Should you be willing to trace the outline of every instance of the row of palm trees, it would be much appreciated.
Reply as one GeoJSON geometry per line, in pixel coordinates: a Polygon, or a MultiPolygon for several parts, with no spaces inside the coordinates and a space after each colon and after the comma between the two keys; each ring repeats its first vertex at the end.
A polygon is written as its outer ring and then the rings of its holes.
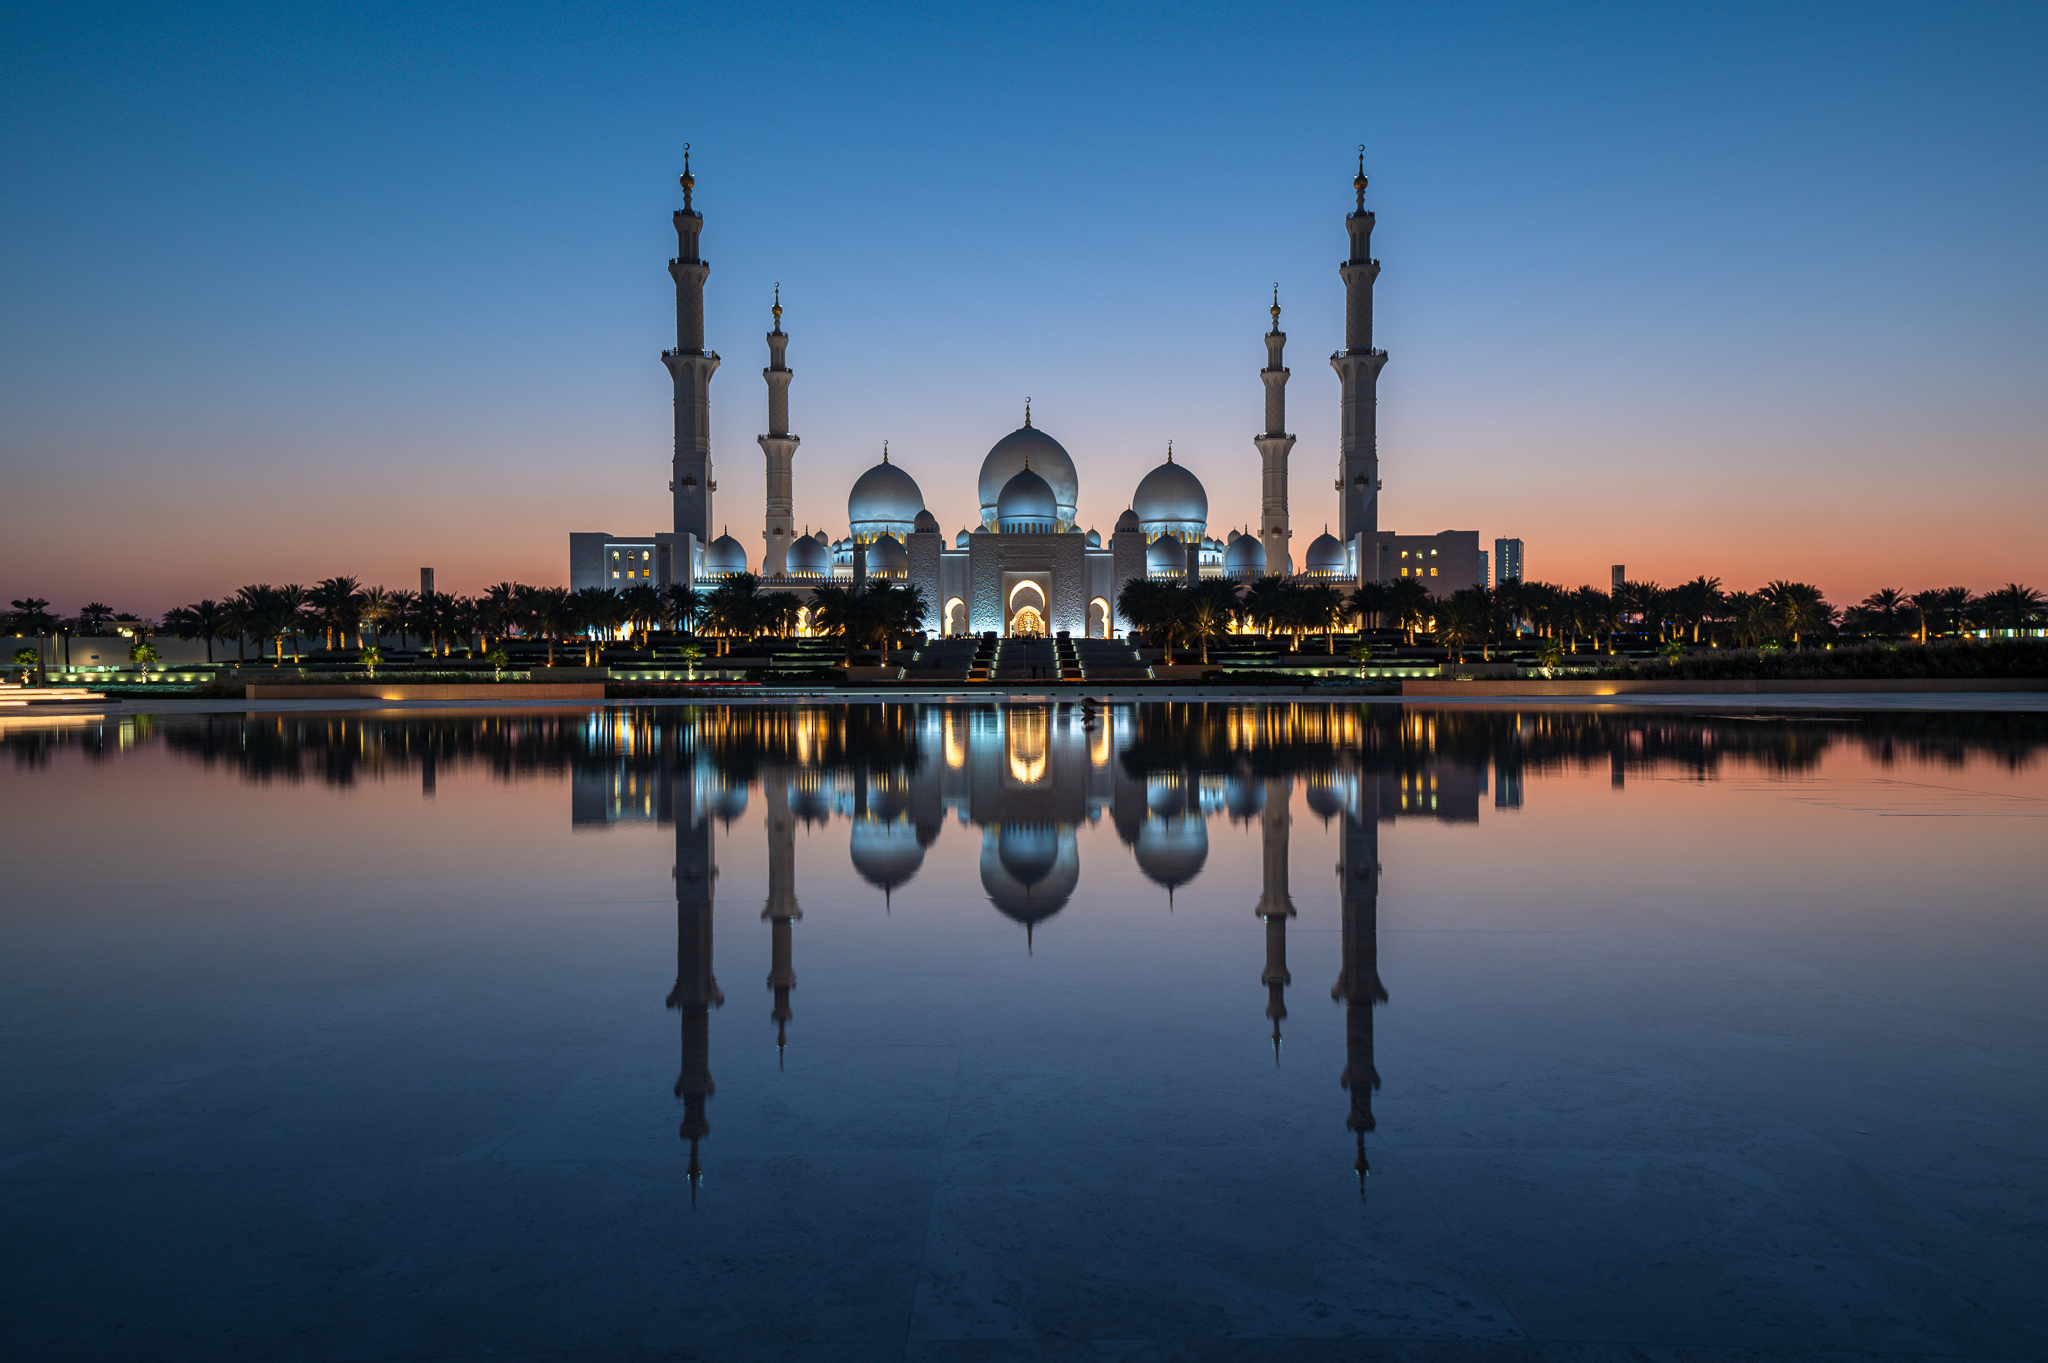
{"type": "Polygon", "coordinates": [[[717,637],[722,652],[735,639],[791,635],[801,625],[845,639],[848,650],[887,644],[920,627],[927,606],[922,592],[906,584],[872,581],[859,588],[832,584],[816,587],[810,607],[790,592],[762,591],[758,576],[735,573],[708,591],[640,584],[618,591],[595,587],[576,590],[503,582],[474,597],[363,586],[354,577],[331,577],[311,586],[250,584],[223,601],[205,599],[166,612],[162,627],[178,637],[205,640],[209,662],[216,642],[235,641],[238,661],[247,661],[249,650],[299,661],[302,648],[315,638],[329,652],[352,639],[354,648],[381,653],[386,634],[413,640],[429,655],[444,657],[458,651],[502,658],[495,647],[508,637],[547,643],[549,666],[555,665],[557,645],[574,640],[589,665],[607,641],[661,630],[682,630],[717,637]]]}

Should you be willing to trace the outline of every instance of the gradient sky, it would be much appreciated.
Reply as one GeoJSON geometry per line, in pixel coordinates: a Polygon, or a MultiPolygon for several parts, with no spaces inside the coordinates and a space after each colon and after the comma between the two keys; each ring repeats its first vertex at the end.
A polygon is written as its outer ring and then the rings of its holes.
{"type": "Polygon", "coordinates": [[[2048,250],[2048,10],[2037,6],[1379,7],[652,6],[490,7],[25,7],[1,20],[0,592],[149,612],[255,580],[308,581],[337,572],[404,587],[431,563],[444,590],[566,580],[568,531],[669,529],[670,382],[657,353],[674,342],[670,212],[687,139],[705,223],[718,517],[759,556],[768,295],[782,281],[798,454],[798,523],[844,530],[846,489],[887,440],[949,533],[972,520],[980,456],[1019,420],[1024,395],[1081,466],[1081,522],[1107,530],[1167,441],[1209,486],[1212,531],[1255,521],[1265,308],[1275,280],[1286,309],[1297,546],[1333,517],[1341,260],[1355,147],[1365,143],[1380,260],[1382,528],[1523,536],[1532,578],[1603,583],[1614,561],[1642,579],[1805,577],[1845,601],[1880,586],[2048,584],[2048,250]]]}

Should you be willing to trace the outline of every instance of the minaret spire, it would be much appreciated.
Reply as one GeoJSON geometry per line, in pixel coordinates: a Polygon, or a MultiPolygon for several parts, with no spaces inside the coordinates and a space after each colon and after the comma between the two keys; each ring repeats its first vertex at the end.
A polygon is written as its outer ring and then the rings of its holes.
{"type": "Polygon", "coordinates": [[[771,1020],[775,1022],[778,1065],[786,1042],[786,1027],[793,1016],[789,996],[796,983],[793,961],[792,923],[803,917],[794,884],[794,819],[789,800],[789,773],[773,768],[762,777],[767,807],[768,863],[768,896],[761,916],[771,924],[771,969],[767,982],[773,998],[771,1020]]]}
{"type": "Polygon", "coordinates": [[[1273,324],[1264,339],[1268,354],[1266,368],[1260,372],[1265,388],[1266,419],[1264,432],[1254,439],[1262,460],[1261,540],[1265,554],[1265,572],[1272,575],[1284,574],[1289,566],[1288,458],[1296,437],[1285,432],[1285,388],[1290,373],[1282,359],[1286,336],[1279,328],[1280,308],[1275,283],[1270,314],[1273,324]]]}
{"type": "Polygon", "coordinates": [[[680,1014],[681,1061],[673,1093],[685,1106],[679,1135],[689,1146],[688,1178],[693,1205],[702,1171],[698,1156],[699,1144],[710,1130],[705,1111],[706,1099],[716,1090],[708,1067],[709,1009],[723,1004],[723,995],[713,974],[713,899],[717,873],[713,822],[697,805],[693,762],[685,762],[673,776],[676,837],[675,887],[678,919],[677,978],[665,1004],[680,1014]]]}
{"type": "Polygon", "coordinates": [[[1377,494],[1380,488],[1376,441],[1376,381],[1387,359],[1386,351],[1373,349],[1373,287],[1381,268],[1370,252],[1370,239],[1376,217],[1362,202],[1367,185],[1361,144],[1354,186],[1357,208],[1345,219],[1351,251],[1339,270],[1346,287],[1346,345],[1330,359],[1342,383],[1340,451],[1337,485],[1339,493],[1339,535],[1350,549],[1359,535],[1367,537],[1363,549],[1372,561],[1357,563],[1358,581],[1377,581],[1377,494]]]}
{"type": "Polygon", "coordinates": [[[768,433],[757,437],[766,461],[766,500],[764,522],[763,577],[776,578],[787,574],[787,555],[793,534],[793,459],[801,439],[789,433],[788,389],[793,374],[784,361],[788,337],[782,331],[778,280],[771,310],[774,324],[767,336],[771,364],[762,372],[768,388],[768,433]]]}
{"type": "Polygon", "coordinates": [[[710,269],[698,252],[704,218],[692,205],[695,180],[689,166],[689,144],[685,144],[685,167],[680,180],[686,203],[672,215],[678,238],[678,255],[668,263],[677,291],[677,339],[675,349],[663,352],[662,358],[674,381],[674,444],[671,485],[676,535],[693,534],[700,544],[709,543],[714,485],[711,459],[708,382],[720,363],[718,355],[704,348],[703,288],[710,269]]]}

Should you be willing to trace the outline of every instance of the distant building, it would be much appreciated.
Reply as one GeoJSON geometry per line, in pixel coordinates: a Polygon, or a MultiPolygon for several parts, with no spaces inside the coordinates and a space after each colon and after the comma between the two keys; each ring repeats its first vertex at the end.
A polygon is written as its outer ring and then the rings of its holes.
{"type": "Polygon", "coordinates": [[[1485,553],[1480,549],[1478,532],[1449,530],[1426,536],[1400,535],[1386,531],[1378,532],[1378,579],[1385,582],[1410,577],[1424,579],[1434,595],[1447,596],[1460,589],[1486,585],[1485,553]]]}
{"type": "Polygon", "coordinates": [[[1518,538],[1496,538],[1493,559],[1495,587],[1508,580],[1520,580],[1524,577],[1523,554],[1523,541],[1518,538]]]}
{"type": "Polygon", "coordinates": [[[1492,581],[1490,574],[1490,563],[1487,551],[1481,550],[1479,554],[1479,562],[1481,586],[1491,585],[1492,581]]]}
{"type": "Polygon", "coordinates": [[[1618,592],[1623,586],[1626,580],[1626,570],[1625,565],[1617,564],[1611,566],[1611,590],[1618,592]]]}

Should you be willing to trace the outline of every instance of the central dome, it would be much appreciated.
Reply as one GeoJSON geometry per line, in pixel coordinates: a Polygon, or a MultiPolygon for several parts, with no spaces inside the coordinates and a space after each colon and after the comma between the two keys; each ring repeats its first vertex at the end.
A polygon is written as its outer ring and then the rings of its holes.
{"type": "Polygon", "coordinates": [[[1004,485],[997,500],[996,515],[998,529],[1005,533],[1053,533],[1061,519],[1055,491],[1047,480],[1027,466],[1004,485]]]}
{"type": "Polygon", "coordinates": [[[916,480],[901,468],[889,463],[885,454],[883,461],[865,471],[853,486],[848,499],[848,518],[853,535],[864,539],[880,535],[898,536],[913,533],[916,517],[926,507],[916,480]]]}
{"type": "Polygon", "coordinates": [[[1170,458],[1155,468],[1142,479],[1132,500],[1132,508],[1147,536],[1170,534],[1190,539],[1199,539],[1205,535],[1208,504],[1205,490],[1199,479],[1185,467],[1173,462],[1170,458]]]}
{"type": "Polygon", "coordinates": [[[994,445],[985,458],[978,478],[978,492],[983,525],[994,526],[998,519],[998,504],[1004,487],[1028,466],[1049,484],[1053,492],[1059,522],[1071,525],[1075,518],[1078,499],[1078,478],[1073,460],[1061,444],[1045,432],[1027,425],[1008,434],[994,445]]]}

